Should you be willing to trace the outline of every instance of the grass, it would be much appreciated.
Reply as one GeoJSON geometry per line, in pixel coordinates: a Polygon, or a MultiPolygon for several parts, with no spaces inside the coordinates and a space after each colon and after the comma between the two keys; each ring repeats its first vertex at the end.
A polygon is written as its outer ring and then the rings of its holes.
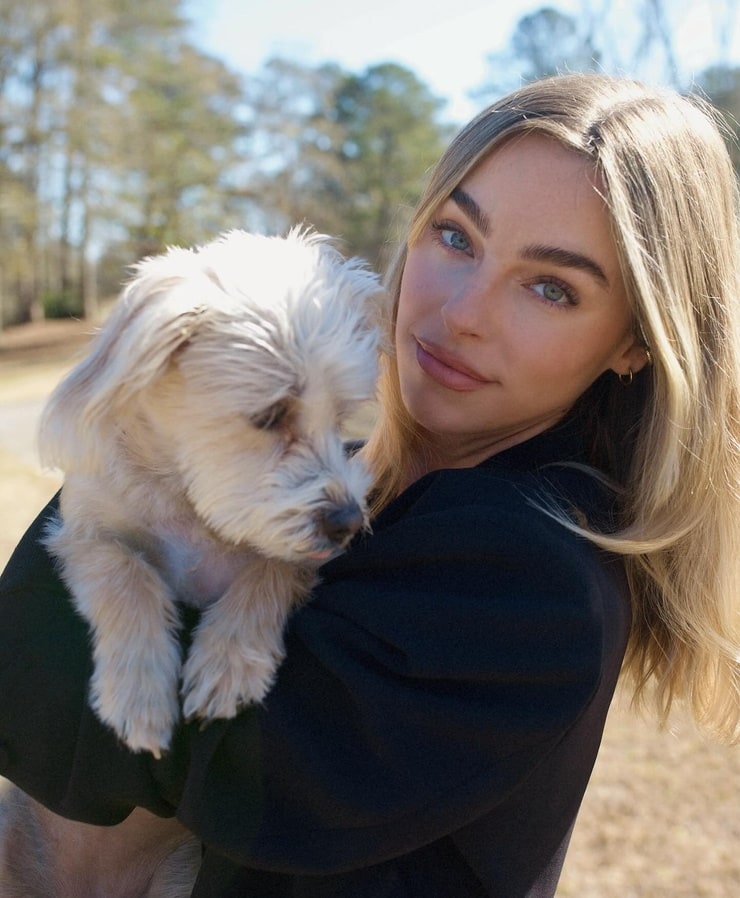
{"type": "Polygon", "coordinates": [[[652,721],[638,716],[629,709],[628,695],[620,693],[609,715],[603,744],[576,827],[557,898],[734,898],[740,894],[740,816],[738,802],[740,791],[740,750],[705,741],[685,718],[678,714],[666,731],[659,731],[652,721]]]}

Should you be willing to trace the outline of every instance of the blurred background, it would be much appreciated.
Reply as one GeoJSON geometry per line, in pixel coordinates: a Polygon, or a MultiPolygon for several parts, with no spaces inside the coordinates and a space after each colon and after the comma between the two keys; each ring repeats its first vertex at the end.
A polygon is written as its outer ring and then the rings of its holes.
{"type": "Polygon", "coordinates": [[[526,0],[484,3],[479,0],[376,0],[371,4],[331,0],[46,0],[42,3],[0,0],[0,322],[6,326],[44,318],[72,315],[94,317],[97,305],[118,290],[127,263],[172,244],[202,242],[229,226],[280,232],[294,222],[306,221],[343,239],[345,248],[380,266],[428,170],[454,131],[495,96],[533,77],[568,69],[623,73],[705,94],[731,116],[740,115],[740,36],[736,0],[562,0],[550,6],[526,0]]]}
{"type": "MultiPolygon", "coordinates": [[[[128,265],[171,244],[197,244],[232,226],[275,233],[303,221],[340,238],[344,249],[382,267],[430,168],[455,130],[496,96],[535,77],[559,71],[597,70],[634,76],[707,97],[727,114],[729,149],[739,165],[736,119],[740,118],[740,0],[563,0],[550,4],[518,0],[375,0],[370,4],[341,0],[59,0],[0,0],[0,568],[36,512],[60,484],[58,473],[40,470],[35,452],[35,427],[45,397],[68,368],[119,290],[128,265]]],[[[705,742],[679,713],[665,732],[629,709],[628,697],[621,694],[609,718],[603,746],[573,840],[557,898],[736,898],[740,893],[740,762],[739,751],[705,742]]]]}

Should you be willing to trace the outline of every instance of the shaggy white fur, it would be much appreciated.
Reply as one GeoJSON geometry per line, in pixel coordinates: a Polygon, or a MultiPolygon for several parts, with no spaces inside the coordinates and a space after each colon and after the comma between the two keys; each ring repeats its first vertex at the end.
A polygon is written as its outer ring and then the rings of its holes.
{"type": "Polygon", "coordinates": [[[324,237],[295,230],[284,239],[234,231],[195,251],[176,248],[141,262],[86,357],[53,392],[42,419],[41,447],[44,463],[64,470],[60,518],[48,531],[47,546],[58,559],[77,608],[91,626],[94,648],[91,705],[131,748],[159,755],[168,748],[183,698],[183,715],[208,720],[233,716],[243,704],[263,699],[283,655],[282,631],[287,614],[310,592],[319,565],[343,548],[367,519],[364,501],[370,478],[361,462],[345,454],[340,425],[374,391],[379,335],[374,321],[380,290],[377,277],[357,260],[345,260],[324,237]],[[187,658],[181,659],[179,601],[204,609],[187,658]]]}

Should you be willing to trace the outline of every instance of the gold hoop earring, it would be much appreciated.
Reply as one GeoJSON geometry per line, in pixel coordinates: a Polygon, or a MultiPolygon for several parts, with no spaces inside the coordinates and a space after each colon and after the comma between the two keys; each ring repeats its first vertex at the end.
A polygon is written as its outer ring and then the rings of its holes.
{"type": "Polygon", "coordinates": [[[618,375],[620,383],[624,386],[630,386],[633,381],[633,372],[631,368],[628,370],[628,374],[620,374],[618,375]]]}

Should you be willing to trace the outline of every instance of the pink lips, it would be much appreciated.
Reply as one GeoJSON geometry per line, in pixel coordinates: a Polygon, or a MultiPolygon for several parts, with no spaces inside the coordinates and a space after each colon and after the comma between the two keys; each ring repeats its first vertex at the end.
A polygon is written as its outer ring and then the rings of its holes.
{"type": "Polygon", "coordinates": [[[417,341],[416,356],[420,368],[431,378],[443,386],[459,392],[467,392],[479,389],[491,382],[439,347],[417,341]]]}

